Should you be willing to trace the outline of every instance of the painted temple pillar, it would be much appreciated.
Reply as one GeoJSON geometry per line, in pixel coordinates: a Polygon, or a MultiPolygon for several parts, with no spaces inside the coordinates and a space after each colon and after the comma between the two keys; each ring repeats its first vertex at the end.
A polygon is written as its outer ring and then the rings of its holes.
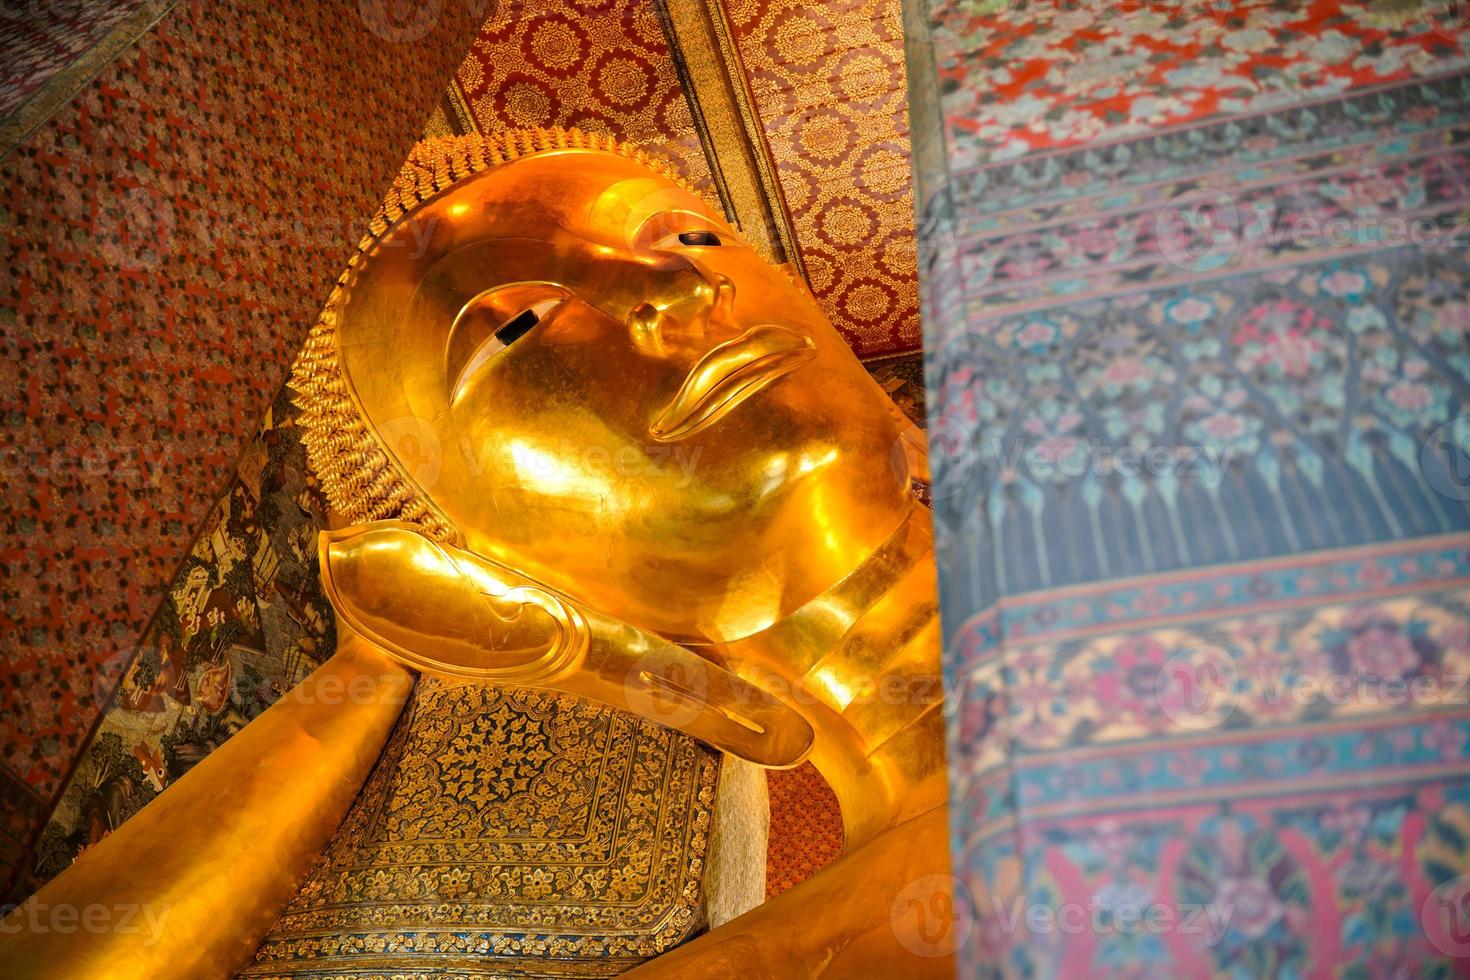
{"type": "Polygon", "coordinates": [[[1470,259],[1462,232],[1470,212],[1470,159],[1456,137],[1470,108],[1466,24],[1451,6],[1302,5],[1280,16],[1249,3],[1208,6],[1180,18],[1172,5],[993,5],[972,16],[950,6],[915,4],[908,19],[936,530],[949,693],[956,944],[963,976],[1204,975],[1449,975],[1469,956],[1470,828],[1470,485],[1470,259]]]}

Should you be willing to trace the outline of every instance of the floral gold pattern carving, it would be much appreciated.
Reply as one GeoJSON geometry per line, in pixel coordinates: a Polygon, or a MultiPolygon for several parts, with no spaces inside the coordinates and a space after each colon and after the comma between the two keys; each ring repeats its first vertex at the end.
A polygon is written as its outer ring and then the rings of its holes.
{"type": "Polygon", "coordinates": [[[343,827],[242,976],[366,976],[381,970],[404,976],[441,970],[465,977],[613,976],[679,943],[702,926],[701,882],[719,764],[718,755],[690,738],[613,709],[543,692],[424,680],[343,827]]]}

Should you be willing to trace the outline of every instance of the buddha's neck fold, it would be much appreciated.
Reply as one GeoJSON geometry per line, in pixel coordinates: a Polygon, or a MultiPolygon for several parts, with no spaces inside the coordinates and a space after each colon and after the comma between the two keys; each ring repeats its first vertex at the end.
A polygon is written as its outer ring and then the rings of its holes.
{"type": "Polygon", "coordinates": [[[841,803],[850,845],[944,801],[943,686],[940,671],[940,634],[931,524],[928,510],[916,504],[899,529],[853,573],[776,625],[756,636],[717,646],[709,651],[732,669],[799,708],[818,733],[811,759],[834,789],[841,803]]]}

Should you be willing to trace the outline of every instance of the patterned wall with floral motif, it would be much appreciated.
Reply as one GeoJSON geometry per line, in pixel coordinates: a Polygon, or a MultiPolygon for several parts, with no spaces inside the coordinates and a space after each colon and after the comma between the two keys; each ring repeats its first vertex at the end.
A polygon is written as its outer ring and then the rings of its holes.
{"type": "Polygon", "coordinates": [[[657,149],[696,186],[710,190],[710,172],[654,6],[640,0],[525,0],[504,6],[482,26],[448,93],[443,111],[452,132],[488,132],[517,127],[562,126],[611,135],[657,149]]]}
{"type": "Polygon", "coordinates": [[[921,346],[902,25],[898,0],[847,0],[819,5],[792,0],[730,0],[727,9],[768,144],[773,155],[810,284],[827,313],[862,358],[916,351],[921,346]]]}
{"type": "Polygon", "coordinates": [[[936,47],[952,169],[957,172],[1038,151],[1136,136],[1217,116],[1279,108],[1331,96],[1344,91],[1442,71],[1454,65],[1464,27],[1464,10],[1449,0],[1413,2],[1346,2],[1327,0],[1274,4],[1250,0],[1207,0],[1195,6],[1178,0],[1128,0],[1112,6],[1062,3],[934,5],[927,34],[936,47]]]}
{"type": "Polygon", "coordinates": [[[153,621],[136,645],[102,666],[92,691],[106,709],[49,815],[30,866],[23,869],[16,890],[18,897],[61,871],[308,674],[335,648],[333,611],[321,591],[316,564],[316,534],[325,524],[326,506],[307,471],[304,451],[295,425],[296,411],[283,387],[269,409],[261,429],[247,445],[226,492],[216,501],[153,621]]]}
{"type": "MultiPolygon", "coordinates": [[[[27,863],[26,853],[117,679],[130,660],[169,580],[279,386],[289,361],[403,156],[418,134],[476,25],[472,5],[448,4],[436,20],[398,22],[373,3],[284,4],[185,2],[87,84],[0,166],[0,459],[0,626],[4,635],[0,693],[0,867],[27,863]]],[[[233,658],[229,643],[205,656],[233,658]]]]}
{"type": "Polygon", "coordinates": [[[0,121],[11,116],[39,89],[88,50],[96,45],[117,25],[146,4],[148,0],[121,0],[111,3],[8,3],[0,7],[0,95],[0,121]]]}

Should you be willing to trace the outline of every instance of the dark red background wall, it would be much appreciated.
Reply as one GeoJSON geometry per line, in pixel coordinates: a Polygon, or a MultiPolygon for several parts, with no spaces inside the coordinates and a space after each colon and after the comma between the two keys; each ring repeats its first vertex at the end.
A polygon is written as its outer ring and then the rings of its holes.
{"type": "Polygon", "coordinates": [[[423,1],[394,22],[386,1],[181,2],[0,163],[0,875],[21,858],[206,511],[225,483],[347,256],[489,10],[486,2],[423,1]]]}

